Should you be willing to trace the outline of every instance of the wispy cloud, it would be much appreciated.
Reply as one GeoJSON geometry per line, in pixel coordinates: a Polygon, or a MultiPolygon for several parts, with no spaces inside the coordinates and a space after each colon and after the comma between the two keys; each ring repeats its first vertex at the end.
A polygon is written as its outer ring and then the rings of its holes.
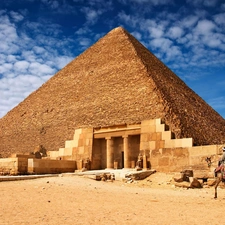
{"type": "Polygon", "coordinates": [[[60,69],[73,59],[72,56],[60,54],[56,48],[56,46],[64,48],[68,45],[70,45],[70,40],[66,39],[62,41],[56,36],[61,32],[59,25],[55,26],[51,24],[47,27],[56,29],[51,36],[47,35],[45,29],[43,29],[43,24],[36,22],[27,22],[25,17],[18,13],[11,11],[1,11],[0,18],[1,22],[0,27],[0,93],[1,96],[0,101],[0,117],[21,101],[40,86],[48,79],[55,74],[58,69],[60,69]],[[24,20],[23,29],[18,30],[18,23],[24,20]],[[32,33],[37,35],[32,37],[32,33]]]}

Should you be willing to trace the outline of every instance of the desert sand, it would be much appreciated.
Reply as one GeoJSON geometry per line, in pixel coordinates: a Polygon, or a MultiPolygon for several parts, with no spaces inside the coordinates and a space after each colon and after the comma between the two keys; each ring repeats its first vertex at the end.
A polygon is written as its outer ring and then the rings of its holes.
{"type": "Polygon", "coordinates": [[[25,224],[52,225],[71,224],[76,225],[83,224],[124,224],[185,225],[194,224],[215,225],[224,223],[225,219],[225,190],[222,186],[218,188],[218,199],[214,200],[214,187],[198,189],[193,189],[179,188],[174,186],[171,175],[159,173],[156,173],[142,181],[136,181],[129,184],[122,181],[106,182],[94,180],[80,176],[65,176],[42,178],[31,180],[0,182],[1,197],[0,206],[0,224],[8,225],[25,224]]]}

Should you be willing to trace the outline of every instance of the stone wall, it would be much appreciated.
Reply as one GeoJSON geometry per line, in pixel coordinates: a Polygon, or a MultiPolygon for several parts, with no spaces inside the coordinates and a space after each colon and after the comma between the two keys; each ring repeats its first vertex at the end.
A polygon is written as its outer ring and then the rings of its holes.
{"type": "Polygon", "coordinates": [[[195,172],[197,177],[209,177],[214,175],[213,172],[216,167],[217,167],[218,161],[222,154],[222,145],[207,145],[205,146],[201,146],[181,148],[166,148],[155,150],[151,150],[151,158],[150,156],[151,167],[158,171],[165,172],[178,172],[182,171],[186,169],[191,169],[195,172]],[[211,166],[209,168],[206,159],[207,157],[210,157],[212,162],[211,166]]]}
{"type": "Polygon", "coordinates": [[[93,135],[93,128],[83,128],[85,129],[80,128],[75,130],[72,140],[66,140],[65,143],[65,147],[63,148],[59,148],[59,150],[57,151],[50,151],[48,152],[49,156],[51,159],[72,160],[76,160],[78,169],[81,169],[83,165],[83,161],[88,158],[91,160],[92,159],[92,155],[93,135]]]}
{"type": "Polygon", "coordinates": [[[70,160],[58,160],[40,159],[28,159],[28,173],[31,174],[51,174],[67,172],[74,172],[77,168],[76,161],[70,160]]]}
{"type": "Polygon", "coordinates": [[[5,175],[12,175],[23,174],[27,174],[28,160],[28,158],[21,158],[14,157],[16,158],[4,158],[0,159],[0,174],[5,175]]]}

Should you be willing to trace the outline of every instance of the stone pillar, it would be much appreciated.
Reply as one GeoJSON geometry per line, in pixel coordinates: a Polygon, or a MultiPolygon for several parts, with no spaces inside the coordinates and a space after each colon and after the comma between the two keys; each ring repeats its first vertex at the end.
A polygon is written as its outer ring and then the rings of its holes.
{"type": "Polygon", "coordinates": [[[130,168],[131,164],[130,166],[129,154],[128,141],[128,136],[123,136],[123,142],[124,156],[124,168],[130,168]]]}
{"type": "Polygon", "coordinates": [[[146,170],[147,170],[147,158],[145,154],[143,156],[143,169],[146,170]]]}
{"type": "Polygon", "coordinates": [[[106,137],[106,149],[107,165],[107,169],[113,169],[114,167],[114,157],[113,146],[113,142],[111,138],[112,137],[106,137]]]}

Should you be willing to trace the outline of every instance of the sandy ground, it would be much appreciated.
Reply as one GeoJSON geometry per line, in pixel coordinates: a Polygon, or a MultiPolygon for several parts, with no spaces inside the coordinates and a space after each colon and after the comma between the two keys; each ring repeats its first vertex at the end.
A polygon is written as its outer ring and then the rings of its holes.
{"type": "Polygon", "coordinates": [[[183,225],[196,224],[213,225],[225,223],[225,190],[221,186],[218,190],[218,199],[214,200],[214,188],[190,189],[179,188],[175,187],[170,176],[165,174],[155,173],[145,180],[128,184],[121,181],[108,182],[98,181],[78,176],[67,176],[46,178],[42,178],[31,180],[0,182],[1,197],[0,204],[0,225],[7,224],[13,225],[20,224],[37,224],[41,225],[48,224],[66,224],[71,224],[76,225],[83,224],[138,224],[183,225]]]}

